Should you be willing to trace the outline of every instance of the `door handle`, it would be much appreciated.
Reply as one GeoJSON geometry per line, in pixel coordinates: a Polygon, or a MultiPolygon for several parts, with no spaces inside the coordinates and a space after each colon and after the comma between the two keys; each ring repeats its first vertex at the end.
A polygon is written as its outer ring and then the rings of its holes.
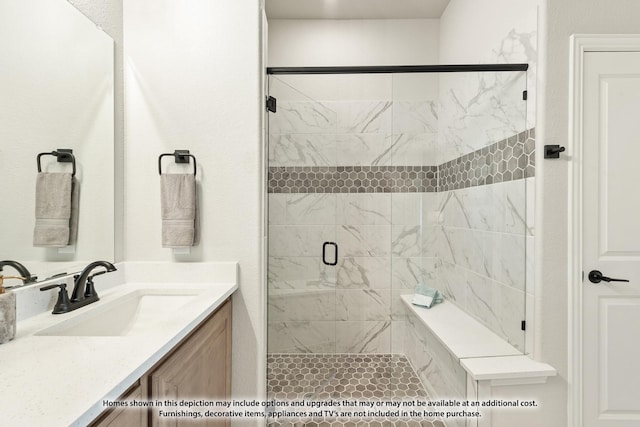
{"type": "Polygon", "coordinates": [[[610,282],[629,282],[629,280],[625,279],[617,279],[608,277],[603,275],[600,271],[596,270],[593,270],[589,272],[588,277],[589,281],[593,283],[600,283],[601,281],[610,282]]]}
{"type": "Polygon", "coordinates": [[[337,265],[338,257],[338,245],[334,242],[325,242],[323,243],[322,254],[322,260],[325,265],[328,265],[333,266],[337,265]],[[334,254],[334,258],[333,262],[331,262],[327,261],[326,252],[327,245],[328,246],[333,246],[335,249],[334,254]]]}

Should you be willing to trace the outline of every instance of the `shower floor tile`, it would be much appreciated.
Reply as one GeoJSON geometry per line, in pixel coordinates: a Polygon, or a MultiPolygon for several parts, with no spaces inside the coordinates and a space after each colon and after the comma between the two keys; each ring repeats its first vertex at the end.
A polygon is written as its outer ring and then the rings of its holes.
{"type": "MultiPolygon", "coordinates": [[[[268,359],[267,388],[268,400],[277,402],[300,401],[399,401],[425,401],[429,398],[418,377],[408,361],[403,355],[387,354],[269,354],[268,359]]],[[[436,418],[376,418],[350,417],[352,418],[323,416],[310,418],[269,418],[268,427],[366,427],[370,426],[389,427],[403,426],[420,427],[445,427],[445,422],[436,418]]]]}

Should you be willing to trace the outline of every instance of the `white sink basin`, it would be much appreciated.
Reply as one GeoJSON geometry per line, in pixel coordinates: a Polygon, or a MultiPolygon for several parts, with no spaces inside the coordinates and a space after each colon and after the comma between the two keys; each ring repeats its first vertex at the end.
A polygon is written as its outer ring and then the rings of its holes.
{"type": "Polygon", "coordinates": [[[99,301],[80,309],[86,311],[55,325],[39,331],[34,335],[45,336],[127,336],[148,333],[157,323],[182,307],[204,292],[204,289],[140,289],[121,296],[111,301],[103,302],[99,301]]]}

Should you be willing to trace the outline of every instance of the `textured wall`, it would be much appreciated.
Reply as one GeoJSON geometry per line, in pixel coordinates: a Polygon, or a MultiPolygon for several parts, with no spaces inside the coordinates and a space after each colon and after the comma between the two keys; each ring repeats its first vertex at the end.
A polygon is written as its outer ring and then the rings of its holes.
{"type": "Polygon", "coordinates": [[[438,35],[438,19],[388,20],[276,20],[269,20],[269,66],[313,66],[431,64],[437,63],[438,35]]]}
{"type": "MultiPolygon", "coordinates": [[[[233,332],[233,393],[235,397],[260,397],[265,391],[265,363],[263,345],[265,337],[262,256],[262,206],[263,184],[261,112],[263,108],[261,64],[261,18],[259,1],[168,1],[135,0],[124,3],[125,57],[125,234],[125,259],[131,261],[240,261],[240,290],[234,295],[233,332]],[[200,191],[201,233],[200,244],[189,255],[174,256],[171,250],[161,248],[160,194],[157,164],[158,154],[188,148],[197,157],[200,191]]],[[[166,161],[166,171],[178,171],[180,166],[166,161]]]]}
{"type": "MultiPolygon", "coordinates": [[[[574,302],[568,301],[568,250],[570,225],[568,218],[569,189],[568,184],[572,148],[569,143],[566,154],[558,161],[546,161],[542,159],[542,153],[538,153],[539,166],[536,215],[539,226],[538,240],[536,244],[536,276],[537,280],[536,305],[537,338],[535,349],[536,358],[552,365],[558,370],[558,376],[549,382],[546,392],[546,411],[540,421],[552,426],[566,426],[572,414],[567,412],[567,396],[569,381],[570,354],[568,350],[567,321],[567,309],[574,302]]],[[[575,34],[637,34],[639,30],[637,20],[640,13],[640,4],[632,0],[620,0],[612,3],[593,0],[547,0],[541,15],[540,48],[542,53],[541,57],[539,86],[540,90],[538,129],[539,144],[567,144],[569,133],[568,113],[569,97],[569,59],[570,35],[575,34]]]]}

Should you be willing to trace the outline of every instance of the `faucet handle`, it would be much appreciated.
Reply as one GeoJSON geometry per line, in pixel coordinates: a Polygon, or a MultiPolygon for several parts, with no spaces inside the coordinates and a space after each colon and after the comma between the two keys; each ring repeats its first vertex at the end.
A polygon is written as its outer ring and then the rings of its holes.
{"type": "Polygon", "coordinates": [[[95,275],[87,277],[87,281],[85,287],[84,297],[87,298],[93,297],[97,297],[97,293],[95,290],[94,281],[93,283],[93,278],[95,275]]]}
{"type": "Polygon", "coordinates": [[[57,300],[52,313],[55,314],[65,313],[69,311],[70,302],[66,288],[66,283],[59,283],[45,286],[39,289],[40,291],[44,291],[52,289],[59,287],[60,289],[57,300]]]}
{"type": "Polygon", "coordinates": [[[106,270],[105,270],[96,273],[88,277],[86,282],[84,296],[85,298],[96,297],[98,296],[94,285],[93,278],[96,276],[104,274],[110,271],[106,270]]]}

